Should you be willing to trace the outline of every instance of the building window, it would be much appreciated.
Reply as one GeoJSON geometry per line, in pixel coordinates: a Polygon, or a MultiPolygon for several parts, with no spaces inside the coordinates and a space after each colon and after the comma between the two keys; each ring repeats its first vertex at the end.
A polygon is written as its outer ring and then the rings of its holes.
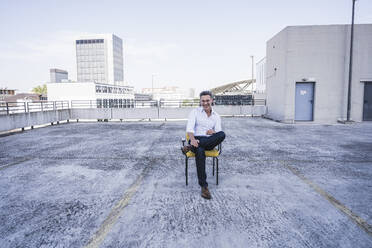
{"type": "Polygon", "coordinates": [[[97,99],[97,108],[102,108],[102,99],[97,99]]]}

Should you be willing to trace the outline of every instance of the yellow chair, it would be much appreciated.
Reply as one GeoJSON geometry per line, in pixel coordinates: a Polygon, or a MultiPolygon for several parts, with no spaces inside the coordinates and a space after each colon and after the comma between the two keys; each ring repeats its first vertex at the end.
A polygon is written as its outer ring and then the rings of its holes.
{"type": "MultiPolygon", "coordinates": [[[[220,143],[217,147],[217,149],[214,148],[213,150],[206,150],[205,153],[206,157],[212,157],[213,159],[213,167],[212,174],[214,177],[215,169],[215,164],[216,166],[216,185],[218,185],[218,178],[219,166],[218,168],[219,162],[219,156],[222,152],[222,146],[220,143]]],[[[188,151],[185,155],[185,169],[186,185],[188,185],[188,159],[192,157],[195,157],[195,153],[191,152],[193,151],[188,151]]],[[[184,147],[186,140],[188,145],[189,137],[187,133],[186,134],[186,139],[181,139],[184,147]]]]}

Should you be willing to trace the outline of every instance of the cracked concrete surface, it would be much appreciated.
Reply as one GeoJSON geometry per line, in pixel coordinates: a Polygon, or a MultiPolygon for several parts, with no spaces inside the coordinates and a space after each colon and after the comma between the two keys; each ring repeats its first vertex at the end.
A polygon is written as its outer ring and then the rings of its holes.
{"type": "Polygon", "coordinates": [[[301,174],[337,200],[371,226],[372,218],[372,123],[359,123],[351,125],[338,125],[282,124],[259,118],[223,118],[223,128],[227,135],[221,156],[219,185],[215,186],[215,179],[212,175],[211,160],[207,161],[207,175],[213,199],[208,201],[200,197],[200,189],[197,183],[195,164],[193,159],[189,169],[189,186],[185,186],[184,167],[184,158],[179,149],[185,130],[186,121],[168,122],[77,123],[50,126],[0,138],[0,247],[84,247],[91,241],[113,211],[139,177],[143,178],[128,202],[116,214],[115,222],[108,228],[99,247],[372,247],[372,235],[359,226],[287,168],[286,165],[296,168],[301,174]]]}

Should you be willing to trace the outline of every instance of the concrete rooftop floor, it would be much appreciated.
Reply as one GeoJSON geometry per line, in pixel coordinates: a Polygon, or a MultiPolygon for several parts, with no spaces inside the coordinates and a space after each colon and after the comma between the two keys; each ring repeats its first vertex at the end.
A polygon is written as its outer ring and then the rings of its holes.
{"type": "Polygon", "coordinates": [[[218,187],[211,172],[211,160],[207,161],[208,182],[213,199],[209,201],[201,198],[193,158],[189,170],[189,186],[185,186],[184,167],[184,158],[179,149],[186,125],[186,121],[168,122],[78,123],[62,124],[32,130],[0,138],[0,247],[247,247],[372,247],[372,123],[360,123],[349,125],[282,124],[259,118],[223,118],[223,128],[227,135],[220,160],[220,176],[218,187]]]}

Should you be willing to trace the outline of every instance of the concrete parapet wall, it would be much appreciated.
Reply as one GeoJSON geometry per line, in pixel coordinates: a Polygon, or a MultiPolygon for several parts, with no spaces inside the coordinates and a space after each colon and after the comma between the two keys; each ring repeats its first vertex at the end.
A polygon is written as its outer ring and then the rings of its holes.
{"type": "Polygon", "coordinates": [[[18,113],[20,114],[4,115],[0,116],[0,131],[6,131],[14,129],[32,126],[45,124],[65,120],[70,119],[70,110],[66,109],[64,110],[46,111],[40,112],[18,113]]]}
{"type": "Polygon", "coordinates": [[[108,108],[98,108],[100,109],[94,108],[85,108],[79,109],[70,109],[71,113],[71,119],[113,119],[111,118],[112,114],[112,109],[108,108]]]}
{"type": "Polygon", "coordinates": [[[193,108],[191,107],[188,107],[184,108],[159,108],[159,119],[186,119],[193,108]]]}
{"type": "MultiPolygon", "coordinates": [[[[116,108],[108,109],[71,109],[71,119],[186,119],[193,107],[188,108],[134,108],[114,109],[116,108]]],[[[221,115],[229,116],[238,115],[252,115],[252,106],[222,106],[220,105],[212,107],[221,115]]],[[[253,106],[253,116],[259,116],[266,114],[266,106],[253,106]]]]}
{"type": "Polygon", "coordinates": [[[213,106],[213,109],[220,115],[241,115],[241,106],[234,106],[222,105],[224,106],[218,105],[220,106],[213,106]]]}
{"type": "Polygon", "coordinates": [[[252,106],[241,106],[241,113],[242,115],[246,115],[261,116],[266,114],[267,110],[266,106],[253,106],[253,109],[252,106]]]}
{"type": "Polygon", "coordinates": [[[112,109],[112,117],[111,119],[156,119],[158,118],[158,108],[128,108],[126,109],[112,109]]]}
{"type": "MultiPolygon", "coordinates": [[[[45,124],[60,121],[72,119],[186,119],[193,108],[140,108],[114,109],[106,108],[98,109],[94,108],[80,109],[70,109],[46,111],[23,113],[8,115],[0,115],[0,131],[6,131],[14,129],[27,127],[45,124]]],[[[253,111],[251,106],[220,106],[213,106],[217,113],[224,116],[243,115],[250,115],[259,116],[266,114],[266,106],[253,106],[253,111]]]]}

